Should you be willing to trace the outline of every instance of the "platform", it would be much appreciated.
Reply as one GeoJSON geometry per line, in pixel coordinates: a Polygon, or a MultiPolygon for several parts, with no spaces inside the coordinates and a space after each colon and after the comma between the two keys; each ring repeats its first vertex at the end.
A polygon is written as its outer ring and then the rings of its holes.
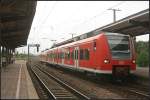
{"type": "Polygon", "coordinates": [[[134,74],[137,78],[137,82],[144,85],[150,86],[149,81],[150,83],[149,69],[149,67],[136,67],[136,72],[135,70],[134,74]]]}
{"type": "Polygon", "coordinates": [[[136,67],[136,70],[134,74],[138,76],[145,77],[145,78],[149,78],[149,67],[136,67]]]}
{"type": "Polygon", "coordinates": [[[25,61],[21,60],[17,61],[16,60],[15,64],[12,64],[8,65],[4,70],[4,67],[1,71],[1,99],[39,99],[39,98],[36,91],[34,87],[31,79],[27,70],[26,63],[25,61]]]}

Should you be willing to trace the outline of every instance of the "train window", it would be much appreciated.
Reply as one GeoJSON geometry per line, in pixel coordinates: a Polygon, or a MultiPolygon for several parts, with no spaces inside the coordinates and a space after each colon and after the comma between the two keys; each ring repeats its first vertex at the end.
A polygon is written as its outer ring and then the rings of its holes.
{"type": "Polygon", "coordinates": [[[61,59],[61,51],[59,54],[59,59],[61,59]]]}
{"type": "Polygon", "coordinates": [[[85,59],[88,60],[89,60],[89,50],[87,49],[85,49],[85,59]]]}
{"type": "Polygon", "coordinates": [[[65,55],[66,59],[70,59],[70,52],[69,51],[65,53],[65,55]]]}
{"type": "Polygon", "coordinates": [[[74,59],[74,51],[72,51],[71,54],[71,58],[74,59]]]}
{"type": "Polygon", "coordinates": [[[53,52],[53,60],[55,58],[55,54],[53,52]]]}
{"type": "Polygon", "coordinates": [[[50,52],[50,58],[52,58],[52,54],[50,52]]]}
{"type": "Polygon", "coordinates": [[[59,52],[57,55],[57,56],[59,60],[59,52]]]}
{"type": "Polygon", "coordinates": [[[112,54],[112,58],[119,59],[123,59],[130,58],[131,55],[130,50],[129,37],[127,36],[113,35],[107,35],[109,47],[112,54]]]}
{"type": "Polygon", "coordinates": [[[76,55],[77,53],[76,58],[77,60],[78,58],[78,50],[76,50],[76,55]]]}
{"type": "Polygon", "coordinates": [[[61,51],[59,57],[60,55],[60,59],[62,59],[62,54],[61,51]]]}
{"type": "Polygon", "coordinates": [[[51,54],[48,54],[48,57],[51,58],[51,54]]]}
{"type": "Polygon", "coordinates": [[[59,59],[61,59],[61,51],[59,54],[59,59]]]}
{"type": "Polygon", "coordinates": [[[76,58],[76,50],[74,50],[74,61],[76,58]]]}
{"type": "Polygon", "coordinates": [[[67,59],[67,53],[65,51],[65,59],[67,59]]]}
{"type": "Polygon", "coordinates": [[[53,54],[51,52],[51,58],[53,58],[53,54]]]}
{"type": "Polygon", "coordinates": [[[60,56],[61,60],[63,57],[62,53],[63,54],[61,51],[60,56]]]}
{"type": "Polygon", "coordinates": [[[54,52],[53,54],[53,60],[54,58],[54,52]]]}
{"type": "Polygon", "coordinates": [[[68,50],[68,59],[70,59],[70,52],[68,50]]]}
{"type": "Polygon", "coordinates": [[[54,58],[56,58],[56,54],[54,52],[54,58]]]}
{"type": "Polygon", "coordinates": [[[93,50],[96,51],[96,41],[94,41],[93,44],[93,50]]]}
{"type": "Polygon", "coordinates": [[[56,59],[56,54],[54,54],[54,58],[56,59]]]}
{"type": "Polygon", "coordinates": [[[59,53],[59,59],[61,59],[61,53],[59,53]]]}
{"type": "Polygon", "coordinates": [[[52,58],[54,58],[54,54],[52,52],[52,58]]]}
{"type": "Polygon", "coordinates": [[[62,56],[63,60],[65,57],[65,53],[63,51],[62,56]]]}
{"type": "Polygon", "coordinates": [[[83,49],[80,49],[80,60],[83,60],[83,49]]]}
{"type": "Polygon", "coordinates": [[[74,57],[75,61],[77,58],[77,50],[75,50],[74,57]]]}

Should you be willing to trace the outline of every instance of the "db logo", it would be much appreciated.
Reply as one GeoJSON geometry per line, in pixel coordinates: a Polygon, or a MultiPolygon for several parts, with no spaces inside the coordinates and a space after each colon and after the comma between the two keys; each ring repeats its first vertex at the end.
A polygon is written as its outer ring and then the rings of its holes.
{"type": "Polygon", "coordinates": [[[124,61],[119,61],[119,64],[122,65],[124,64],[124,61]]]}

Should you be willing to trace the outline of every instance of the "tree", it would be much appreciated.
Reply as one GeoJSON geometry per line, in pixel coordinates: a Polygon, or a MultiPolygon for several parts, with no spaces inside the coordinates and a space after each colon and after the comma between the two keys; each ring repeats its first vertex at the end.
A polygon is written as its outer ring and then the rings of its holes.
{"type": "Polygon", "coordinates": [[[148,54],[147,52],[142,52],[138,55],[137,60],[138,67],[139,66],[141,67],[148,66],[149,63],[148,54]]]}
{"type": "Polygon", "coordinates": [[[137,58],[137,62],[138,66],[143,67],[148,66],[149,62],[149,42],[140,41],[136,43],[136,48],[137,58]]]}

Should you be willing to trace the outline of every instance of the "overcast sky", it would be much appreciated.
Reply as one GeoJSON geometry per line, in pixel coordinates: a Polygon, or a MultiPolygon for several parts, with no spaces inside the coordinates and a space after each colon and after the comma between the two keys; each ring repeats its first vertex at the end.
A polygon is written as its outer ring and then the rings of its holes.
{"type": "MultiPolygon", "coordinates": [[[[75,36],[90,31],[108,24],[113,22],[113,12],[107,9],[112,8],[120,9],[122,11],[117,11],[116,18],[118,20],[138,12],[143,10],[149,8],[149,2],[147,1],[38,1],[35,15],[30,32],[28,39],[28,44],[37,43],[41,44],[40,45],[40,51],[46,49],[46,48],[50,48],[53,43],[51,40],[56,40],[57,43],[67,39],[71,38],[71,34],[69,33],[75,33],[74,37],[75,36]]],[[[150,40],[149,39],[148,35],[143,35],[145,36],[139,36],[137,37],[137,41],[141,40],[146,41],[150,40]]],[[[27,52],[27,47],[21,47],[23,48],[18,48],[17,51],[22,52],[22,53],[27,52]]],[[[32,53],[36,53],[36,49],[32,47],[31,52],[32,53]]]]}

